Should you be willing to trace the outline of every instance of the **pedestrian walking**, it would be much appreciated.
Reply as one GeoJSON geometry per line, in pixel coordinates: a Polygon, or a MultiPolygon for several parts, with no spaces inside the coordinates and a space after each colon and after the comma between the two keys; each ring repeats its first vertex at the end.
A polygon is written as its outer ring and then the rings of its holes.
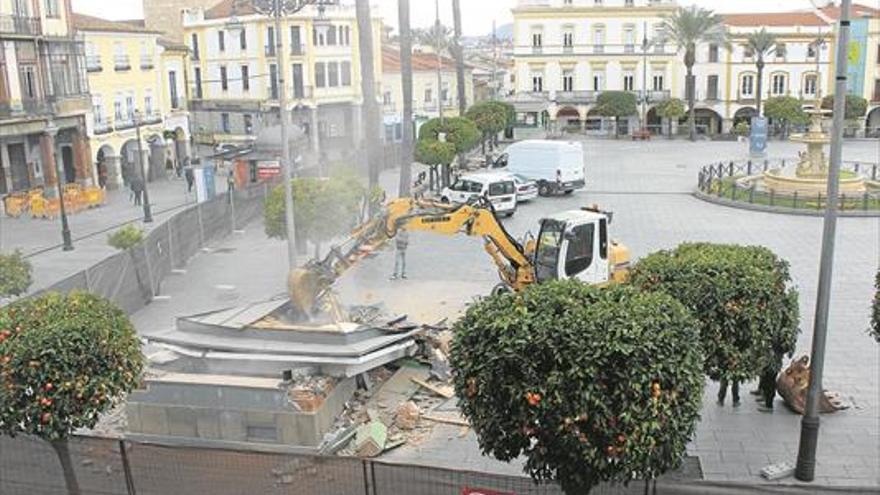
{"type": "Polygon", "coordinates": [[[194,178],[195,180],[194,173],[192,167],[185,167],[185,179],[187,183],[187,189],[188,193],[192,191],[194,183],[194,178]]]}
{"type": "Polygon", "coordinates": [[[727,379],[723,378],[720,381],[720,387],[717,399],[719,405],[723,405],[726,398],[728,386],[730,386],[733,403],[733,407],[738,407],[741,403],[739,391],[739,381],[734,380],[729,382],[727,379]]]}
{"type": "Polygon", "coordinates": [[[131,181],[131,188],[133,195],[134,205],[138,206],[142,205],[142,197],[144,189],[144,184],[143,179],[138,176],[134,176],[131,181]]]}
{"type": "Polygon", "coordinates": [[[391,278],[391,280],[397,280],[398,278],[407,279],[406,272],[406,251],[408,247],[409,237],[409,232],[402,230],[397,233],[395,240],[396,251],[394,273],[391,278]]]}
{"type": "Polygon", "coordinates": [[[761,411],[766,412],[772,412],[774,407],[774,401],[777,390],[777,377],[782,369],[783,359],[787,354],[790,359],[794,353],[794,345],[782,342],[773,342],[772,356],[762,372],[759,382],[757,390],[750,392],[754,395],[758,396],[758,400],[764,402],[757,408],[761,411]]]}

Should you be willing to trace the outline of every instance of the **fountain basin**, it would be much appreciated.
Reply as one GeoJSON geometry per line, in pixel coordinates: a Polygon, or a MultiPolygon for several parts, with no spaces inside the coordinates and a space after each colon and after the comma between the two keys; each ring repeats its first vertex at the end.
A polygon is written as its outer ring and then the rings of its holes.
{"type": "MultiPolygon", "coordinates": [[[[776,193],[787,194],[826,194],[828,185],[827,175],[821,174],[786,175],[780,168],[765,172],[757,178],[765,189],[776,193]]],[[[847,195],[860,195],[867,191],[865,179],[860,176],[850,176],[842,174],[840,181],[840,193],[847,195]]]]}

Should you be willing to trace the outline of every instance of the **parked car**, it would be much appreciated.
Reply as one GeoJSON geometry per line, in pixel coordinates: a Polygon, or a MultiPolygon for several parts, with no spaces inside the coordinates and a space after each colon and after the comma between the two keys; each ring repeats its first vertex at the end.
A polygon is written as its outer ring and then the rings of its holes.
{"type": "Polygon", "coordinates": [[[540,195],[545,196],[562,193],[569,194],[585,186],[585,161],[583,149],[581,143],[543,140],[525,140],[510,145],[496,161],[492,168],[504,170],[509,173],[521,175],[537,183],[540,195]]]}
{"type": "Polygon", "coordinates": [[[441,193],[441,201],[452,203],[467,203],[481,196],[489,200],[498,214],[503,214],[509,217],[515,213],[517,205],[517,188],[514,180],[509,174],[499,173],[481,173],[461,176],[454,184],[443,189],[441,193]]]}
{"type": "Polygon", "coordinates": [[[519,174],[511,174],[512,177],[516,186],[517,198],[518,203],[529,201],[536,199],[539,195],[538,184],[534,181],[530,180],[524,176],[519,174]]]}

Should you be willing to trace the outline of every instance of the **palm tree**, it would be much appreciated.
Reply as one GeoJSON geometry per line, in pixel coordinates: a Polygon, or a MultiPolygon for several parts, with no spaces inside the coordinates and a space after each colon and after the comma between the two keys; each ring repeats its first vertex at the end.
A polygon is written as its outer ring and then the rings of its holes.
{"type": "Polygon", "coordinates": [[[456,62],[457,80],[457,93],[459,108],[459,115],[464,116],[467,109],[466,93],[465,88],[465,69],[463,49],[461,44],[462,30],[462,24],[460,4],[460,0],[453,0],[454,30],[454,54],[456,62]]]}
{"type": "Polygon", "coordinates": [[[444,54],[448,54],[452,53],[453,42],[452,37],[452,30],[440,23],[439,18],[431,28],[417,30],[415,36],[420,44],[432,47],[436,53],[437,57],[437,81],[438,115],[442,122],[443,119],[442,82],[442,72],[443,66],[441,58],[444,54]]]}
{"type": "Polygon", "coordinates": [[[684,61],[687,70],[686,89],[689,108],[689,134],[692,141],[696,140],[695,111],[695,79],[693,73],[693,67],[695,63],[697,45],[703,43],[725,44],[726,35],[723,25],[723,18],[710,10],[692,6],[687,8],[681,7],[664,19],[663,27],[665,37],[675,43],[679,50],[685,50],[684,61]]]}
{"type": "Polygon", "coordinates": [[[412,61],[412,33],[410,27],[410,0],[398,0],[400,55],[403,100],[401,162],[399,193],[400,198],[410,196],[411,192],[414,133],[413,122],[413,84],[412,61]]]}
{"type": "Polygon", "coordinates": [[[757,70],[757,89],[756,106],[757,116],[762,116],[762,109],[763,73],[765,65],[764,57],[777,46],[777,39],[775,35],[767,31],[765,27],[760,30],[751,33],[747,36],[746,43],[746,49],[752,52],[754,57],[757,70]]]}
{"type": "Polygon", "coordinates": [[[378,152],[377,147],[379,140],[379,120],[378,107],[376,99],[373,40],[373,26],[371,17],[369,0],[356,0],[356,9],[359,45],[359,55],[361,70],[361,85],[363,104],[362,120],[361,124],[365,138],[365,143],[358,143],[366,152],[368,163],[369,183],[370,191],[378,186],[379,173],[378,152]]]}

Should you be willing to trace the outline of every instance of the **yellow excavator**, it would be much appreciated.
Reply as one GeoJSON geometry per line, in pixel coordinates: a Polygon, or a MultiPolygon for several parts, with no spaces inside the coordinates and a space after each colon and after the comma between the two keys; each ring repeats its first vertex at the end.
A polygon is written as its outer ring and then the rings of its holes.
{"type": "Polygon", "coordinates": [[[416,198],[402,198],[390,201],[372,220],[356,228],[345,242],[333,248],[323,260],[311,260],[305,267],[291,272],[288,282],[289,295],[294,308],[304,314],[311,314],[316,305],[326,296],[339,276],[361,259],[373,253],[401,231],[426,231],[446,235],[482,236],[486,251],[497,266],[501,282],[494,291],[520,291],[532,284],[561,279],[576,279],[588,284],[603,284],[626,281],[631,257],[628,248],[608,237],[612,214],[601,210],[596,206],[554,214],[541,220],[537,239],[528,234],[522,243],[513,238],[498,219],[490,202],[483,197],[466,204],[451,204],[416,198]]]}

